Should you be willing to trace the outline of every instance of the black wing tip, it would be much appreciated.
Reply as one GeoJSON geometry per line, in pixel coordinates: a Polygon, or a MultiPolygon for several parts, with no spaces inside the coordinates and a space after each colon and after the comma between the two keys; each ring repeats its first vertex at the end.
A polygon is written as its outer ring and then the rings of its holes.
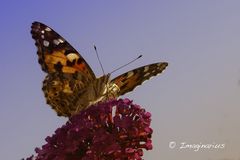
{"type": "Polygon", "coordinates": [[[36,33],[39,29],[40,27],[41,29],[41,23],[36,21],[34,21],[31,26],[31,32],[32,34],[36,33]]]}
{"type": "Polygon", "coordinates": [[[52,28],[51,28],[46,25],[42,23],[37,21],[33,21],[31,27],[31,31],[30,31],[32,35],[33,40],[34,39],[40,35],[41,33],[39,32],[46,28],[48,28],[52,30],[52,28]]]}
{"type": "Polygon", "coordinates": [[[41,23],[37,21],[33,21],[32,24],[32,25],[41,24],[41,23]]]}
{"type": "Polygon", "coordinates": [[[158,63],[149,64],[152,65],[158,65],[165,68],[170,64],[167,62],[156,62],[158,63]]]}
{"type": "Polygon", "coordinates": [[[166,68],[169,64],[168,62],[162,62],[165,64],[166,68]]]}
{"type": "Polygon", "coordinates": [[[41,25],[41,23],[36,21],[34,21],[33,23],[32,21],[31,29],[34,30],[32,29],[36,28],[41,25]]]}
{"type": "Polygon", "coordinates": [[[32,24],[32,26],[39,25],[46,26],[46,25],[38,21],[33,21],[32,24]]]}
{"type": "Polygon", "coordinates": [[[168,64],[168,62],[159,62],[156,64],[163,64],[167,66],[168,64]]]}
{"type": "Polygon", "coordinates": [[[33,21],[31,27],[32,32],[34,30],[36,30],[42,28],[46,28],[47,27],[51,29],[51,28],[46,25],[43,23],[37,21],[33,21]]]}

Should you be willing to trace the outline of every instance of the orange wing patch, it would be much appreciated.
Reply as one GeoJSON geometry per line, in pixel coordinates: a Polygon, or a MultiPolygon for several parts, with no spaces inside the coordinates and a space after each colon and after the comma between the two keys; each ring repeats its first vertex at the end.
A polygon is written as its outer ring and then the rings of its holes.
{"type": "Polygon", "coordinates": [[[91,81],[95,79],[97,79],[96,78],[91,68],[79,53],[62,37],[52,29],[49,27],[39,22],[34,22],[32,25],[32,31],[31,29],[32,36],[36,43],[35,43],[38,49],[37,53],[39,58],[39,62],[42,67],[42,70],[48,73],[58,72],[69,73],[71,74],[76,72],[80,72],[86,79],[91,81]]]}
{"type": "Polygon", "coordinates": [[[85,74],[86,75],[90,74],[89,73],[87,70],[87,64],[80,60],[82,58],[78,56],[77,53],[71,53],[66,56],[64,54],[65,51],[64,50],[60,50],[58,51],[54,51],[53,53],[49,54],[45,54],[45,62],[48,68],[48,71],[49,73],[52,72],[60,71],[64,73],[70,73],[81,72],[85,74]]]}

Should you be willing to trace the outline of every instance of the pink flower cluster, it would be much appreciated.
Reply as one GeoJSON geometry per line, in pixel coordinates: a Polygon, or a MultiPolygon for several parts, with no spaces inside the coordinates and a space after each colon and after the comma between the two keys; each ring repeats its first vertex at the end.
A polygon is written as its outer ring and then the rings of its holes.
{"type": "Polygon", "coordinates": [[[28,158],[28,160],[34,160],[32,159],[41,160],[84,160],[142,160],[143,153],[143,149],[150,150],[152,149],[152,143],[151,139],[152,131],[150,127],[151,118],[151,114],[139,106],[126,99],[121,99],[117,100],[112,100],[94,105],[74,116],[70,118],[66,124],[56,130],[54,135],[46,138],[47,144],[43,145],[41,149],[37,148],[35,149],[37,156],[28,158]]]}

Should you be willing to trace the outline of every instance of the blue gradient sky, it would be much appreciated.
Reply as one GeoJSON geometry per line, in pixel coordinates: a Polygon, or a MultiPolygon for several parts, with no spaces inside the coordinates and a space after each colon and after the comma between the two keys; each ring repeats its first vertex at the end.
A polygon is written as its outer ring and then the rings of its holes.
{"type": "Polygon", "coordinates": [[[147,64],[160,61],[169,61],[169,66],[165,73],[158,77],[152,79],[132,92],[124,96],[133,99],[135,103],[140,104],[152,113],[152,127],[154,131],[153,139],[154,149],[145,153],[145,160],[161,159],[168,160],[180,159],[211,160],[219,160],[225,158],[229,160],[240,160],[240,124],[240,97],[240,1],[234,0],[213,0],[191,1],[187,0],[155,1],[134,0],[130,1],[83,1],[79,2],[73,1],[21,1],[1,0],[0,5],[0,17],[1,23],[0,34],[1,53],[0,64],[0,125],[1,129],[0,136],[0,151],[1,159],[8,160],[19,159],[31,155],[36,147],[41,147],[45,142],[45,137],[52,134],[54,130],[64,124],[67,119],[58,117],[46,104],[41,88],[43,79],[45,75],[41,70],[37,60],[36,49],[30,34],[30,26],[33,21],[40,21],[52,27],[73,45],[83,56],[99,77],[101,72],[93,47],[93,42],[97,45],[104,68],[108,72],[141,54],[145,57],[115,73],[113,77],[126,71],[147,64]],[[201,143],[206,144],[212,143],[225,144],[225,149],[204,149],[197,152],[187,149],[169,149],[168,143],[175,140],[177,144],[184,142],[191,144],[201,143]]]}

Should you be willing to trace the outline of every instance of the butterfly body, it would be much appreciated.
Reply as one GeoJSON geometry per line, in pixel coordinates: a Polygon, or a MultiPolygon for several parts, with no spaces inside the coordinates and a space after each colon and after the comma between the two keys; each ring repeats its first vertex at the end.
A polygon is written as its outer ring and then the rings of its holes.
{"type": "Polygon", "coordinates": [[[81,110],[86,108],[90,105],[112,98],[116,98],[124,94],[133,90],[137,86],[142,84],[142,82],[162,72],[167,67],[168,63],[164,62],[155,63],[140,67],[125,73],[111,80],[109,74],[97,78],[91,68],[79,53],[63,38],[52,29],[49,27],[39,22],[33,22],[31,33],[37,47],[38,61],[41,66],[43,71],[48,73],[43,82],[43,90],[47,103],[56,111],[59,116],[65,116],[69,117],[77,113],[81,110]]]}

